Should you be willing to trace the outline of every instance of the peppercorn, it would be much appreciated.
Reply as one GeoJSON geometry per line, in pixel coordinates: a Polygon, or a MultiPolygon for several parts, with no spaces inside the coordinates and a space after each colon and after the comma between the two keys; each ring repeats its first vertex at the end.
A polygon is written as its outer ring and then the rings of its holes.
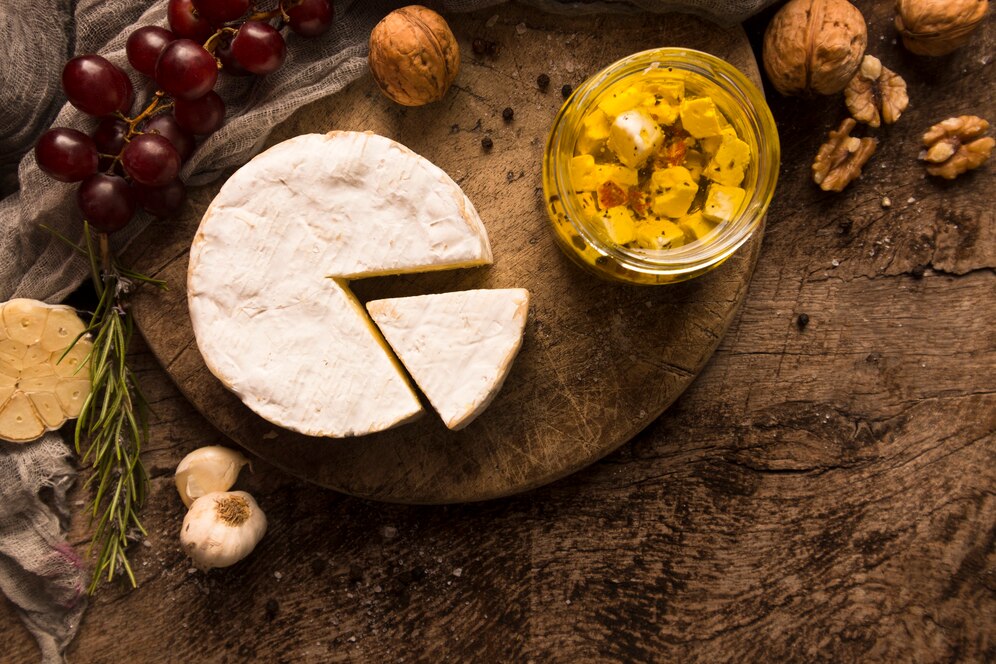
{"type": "Polygon", "coordinates": [[[493,139],[489,136],[485,136],[481,141],[482,148],[486,151],[490,151],[493,147],[493,139]]]}
{"type": "Polygon", "coordinates": [[[504,121],[509,122],[513,119],[514,115],[514,110],[510,107],[505,107],[502,112],[502,117],[504,121]]]}
{"type": "Polygon", "coordinates": [[[538,87],[541,91],[545,91],[548,87],[550,83],[550,79],[547,74],[543,73],[538,76],[536,81],[538,87]]]}
{"type": "Polygon", "coordinates": [[[797,318],[796,322],[799,329],[802,330],[809,324],[810,318],[808,314],[804,313],[800,313],[797,318]]]}
{"type": "Polygon", "coordinates": [[[481,38],[477,38],[472,41],[472,49],[475,55],[481,56],[486,55],[492,57],[496,57],[500,52],[500,47],[498,43],[493,41],[487,40],[481,38]]]}
{"type": "Polygon", "coordinates": [[[572,94],[573,90],[572,86],[566,83],[561,90],[562,96],[566,99],[572,94]]]}

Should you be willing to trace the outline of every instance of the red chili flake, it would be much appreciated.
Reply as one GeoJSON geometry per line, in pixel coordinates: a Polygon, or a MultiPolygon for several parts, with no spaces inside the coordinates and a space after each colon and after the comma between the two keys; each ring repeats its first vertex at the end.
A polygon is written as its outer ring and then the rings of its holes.
{"type": "Polygon", "coordinates": [[[685,159],[687,151],[687,146],[683,140],[678,139],[671,143],[668,147],[666,160],[669,166],[676,166],[682,164],[685,159]]]}
{"type": "Polygon", "coordinates": [[[599,205],[604,209],[606,209],[624,204],[627,200],[626,192],[617,184],[610,180],[600,185],[597,191],[599,205]]]}
{"type": "Polygon", "coordinates": [[[649,207],[649,197],[637,188],[630,188],[628,194],[628,198],[627,202],[631,209],[639,215],[644,215],[649,207]]]}

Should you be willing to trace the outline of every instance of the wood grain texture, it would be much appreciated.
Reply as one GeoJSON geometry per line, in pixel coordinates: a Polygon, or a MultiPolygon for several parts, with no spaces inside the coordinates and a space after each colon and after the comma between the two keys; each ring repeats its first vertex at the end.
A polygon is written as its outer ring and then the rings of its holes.
{"type": "MultiPolygon", "coordinates": [[[[72,663],[169,662],[884,662],[993,662],[996,654],[996,217],[991,203],[996,163],[951,183],[924,178],[915,138],[929,125],[950,115],[996,109],[996,33],[991,16],[968,46],[943,60],[915,59],[893,43],[892,3],[856,1],[867,17],[874,53],[908,80],[913,106],[888,132],[864,177],[841,195],[823,194],[809,180],[809,165],[824,132],[840,123],[843,101],[771,99],[785,148],[782,175],[755,275],[742,308],[708,366],[666,414],[605,460],[552,485],[509,499],[460,506],[414,507],[363,501],[320,489],[256,460],[256,473],[239,478],[270,516],[270,531],[249,560],[211,575],[190,574],[177,542],[184,511],[172,485],[172,472],[181,457],[199,445],[225,441],[183,398],[149,352],[138,348],[132,358],[157,411],[147,460],[154,477],[152,498],[144,512],[150,544],[134,548],[139,590],[105,589],[95,598],[68,656],[72,663]],[[804,331],[795,324],[801,311],[812,317],[804,331]]],[[[36,647],[8,607],[0,602],[0,661],[37,662],[36,647]]],[[[756,46],[771,11],[746,26],[756,46]]],[[[74,540],[86,541],[86,518],[74,518],[74,540]]],[[[499,7],[500,25],[512,15],[499,7]]]]}
{"type": "Polygon", "coordinates": [[[573,472],[611,452],[656,418],[687,386],[709,359],[744,297],[761,242],[761,232],[718,270],[685,285],[651,288],[605,283],[580,271],[556,247],[543,202],[540,172],[546,136],[563,101],[561,83],[576,83],[627,54],[664,43],[707,50],[728,59],[761,83],[753,56],[742,29],[724,30],[685,15],[569,19],[517,9],[488,34],[505,45],[505,57],[493,59],[472,56],[471,37],[482,32],[490,13],[452,18],[464,55],[461,74],[449,96],[437,105],[412,109],[390,103],[368,75],[343,92],[302,109],[271,135],[269,145],[303,133],[340,129],[372,131],[396,139],[443,168],[463,187],[486,223],[495,257],[493,267],[356,281],[350,287],[362,300],[473,288],[526,288],[531,292],[530,314],[521,351],[498,397],[480,417],[460,432],[449,432],[431,409],[417,422],[374,435],[339,440],[307,437],[281,428],[258,417],[208,371],[194,341],[185,294],[188,247],[208,202],[221,184],[196,193],[186,213],[164,234],[158,228],[146,233],[128,260],[142,271],[174,285],[170,292],[143,291],[135,300],[135,319],[153,351],[192,403],[227,436],[290,473],[349,494],[393,502],[447,503],[494,498],[533,488],[573,472]],[[534,80],[554,62],[551,89],[541,92],[534,80]],[[485,152],[480,143],[483,136],[491,136],[495,147],[485,152]],[[515,109],[511,123],[501,118],[505,106],[515,109]],[[515,26],[528,17],[531,26],[520,35],[515,26]]]}

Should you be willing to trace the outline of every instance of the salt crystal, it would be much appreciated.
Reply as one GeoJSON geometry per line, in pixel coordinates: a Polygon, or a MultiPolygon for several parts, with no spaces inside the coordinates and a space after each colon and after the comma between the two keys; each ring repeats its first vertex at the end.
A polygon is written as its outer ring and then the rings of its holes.
{"type": "Polygon", "coordinates": [[[527,31],[527,25],[523,22],[519,22],[521,23],[517,24],[515,30],[517,35],[524,35],[527,31]]]}
{"type": "Polygon", "coordinates": [[[462,568],[456,568],[452,571],[452,575],[455,577],[461,577],[463,572],[462,568]]]}
{"type": "Polygon", "coordinates": [[[383,526],[381,533],[384,538],[388,539],[392,539],[397,536],[397,528],[393,526],[383,526]]]}
{"type": "Polygon", "coordinates": [[[907,203],[911,204],[916,202],[916,201],[915,197],[911,196],[910,196],[907,201],[907,203]]]}
{"type": "Polygon", "coordinates": [[[890,198],[888,197],[883,197],[881,204],[883,208],[887,208],[891,207],[892,203],[890,198]]]}
{"type": "Polygon", "coordinates": [[[196,573],[196,568],[190,567],[192,568],[188,568],[187,573],[188,575],[196,573]]]}
{"type": "Polygon", "coordinates": [[[352,636],[347,639],[347,640],[352,643],[355,643],[356,641],[356,637],[354,636],[352,636]]]}
{"type": "Polygon", "coordinates": [[[378,584],[373,589],[374,593],[381,593],[382,591],[382,586],[378,584]]]}
{"type": "Polygon", "coordinates": [[[834,258],[831,262],[832,266],[834,267],[838,267],[840,264],[839,260],[835,259],[834,258]]]}
{"type": "Polygon", "coordinates": [[[495,14],[496,15],[491,16],[485,24],[485,28],[492,28],[496,24],[499,19],[499,15],[495,14]]]}
{"type": "Polygon", "coordinates": [[[283,576],[281,572],[277,571],[275,572],[274,572],[273,576],[278,580],[282,579],[283,576]]]}

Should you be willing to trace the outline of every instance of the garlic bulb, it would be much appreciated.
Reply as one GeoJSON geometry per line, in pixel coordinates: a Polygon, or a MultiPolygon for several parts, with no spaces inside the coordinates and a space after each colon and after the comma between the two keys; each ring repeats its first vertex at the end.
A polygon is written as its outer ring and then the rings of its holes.
{"type": "Polygon", "coordinates": [[[250,463],[248,459],[238,451],[223,446],[206,446],[193,451],[181,460],[176,470],[175,479],[176,486],[185,505],[189,508],[196,499],[209,493],[226,491],[234,485],[242,467],[250,463]]]}
{"type": "Polygon", "coordinates": [[[213,492],[196,499],[184,519],[180,536],[182,547],[198,568],[204,570],[233,565],[251,553],[266,531],[267,525],[266,517],[250,494],[241,491],[231,492],[213,492]]]}

